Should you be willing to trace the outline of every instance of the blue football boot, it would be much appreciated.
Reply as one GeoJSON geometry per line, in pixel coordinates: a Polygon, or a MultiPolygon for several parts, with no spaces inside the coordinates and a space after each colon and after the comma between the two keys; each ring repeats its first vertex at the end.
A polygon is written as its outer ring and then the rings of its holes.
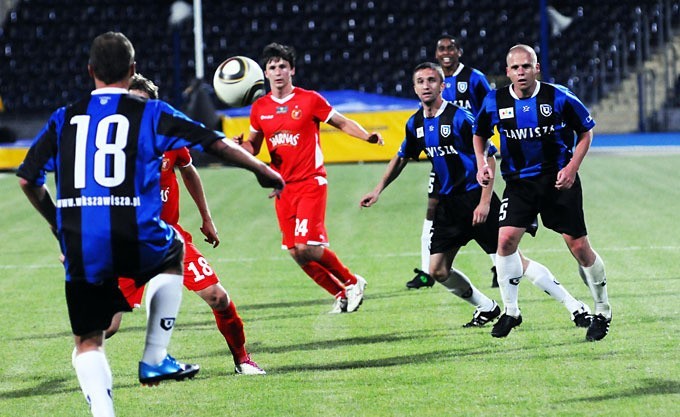
{"type": "Polygon", "coordinates": [[[188,378],[192,378],[199,372],[200,368],[198,364],[186,364],[178,362],[168,354],[160,364],[153,366],[140,361],[139,364],[139,380],[142,385],[157,385],[162,381],[172,379],[178,381],[188,378]]]}

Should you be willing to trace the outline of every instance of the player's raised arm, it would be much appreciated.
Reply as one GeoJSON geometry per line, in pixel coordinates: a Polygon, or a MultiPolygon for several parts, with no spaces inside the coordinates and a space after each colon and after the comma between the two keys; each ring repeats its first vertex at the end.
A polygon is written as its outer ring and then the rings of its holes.
{"type": "Polygon", "coordinates": [[[369,134],[359,123],[346,117],[339,112],[335,112],[331,118],[329,119],[327,123],[351,136],[355,137],[373,144],[384,145],[384,140],[379,132],[373,132],[369,134]]]}
{"type": "Polygon", "coordinates": [[[264,188],[274,188],[274,192],[269,197],[277,196],[283,188],[285,183],[281,176],[264,163],[256,158],[240,146],[229,140],[219,140],[212,143],[206,150],[210,153],[219,157],[226,162],[248,170],[254,173],[260,185],[264,188]]]}
{"type": "Polygon", "coordinates": [[[239,145],[248,152],[253,155],[258,155],[261,149],[262,144],[264,139],[264,136],[262,132],[251,131],[247,139],[245,140],[243,139],[243,135],[242,133],[232,138],[233,142],[239,145]]]}

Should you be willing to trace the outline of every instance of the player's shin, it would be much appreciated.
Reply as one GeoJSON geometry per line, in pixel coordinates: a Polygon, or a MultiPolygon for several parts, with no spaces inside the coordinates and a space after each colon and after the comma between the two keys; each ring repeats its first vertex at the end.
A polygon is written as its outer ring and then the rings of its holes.
{"type": "Polygon", "coordinates": [[[182,296],[182,285],[183,279],[181,275],[169,274],[160,274],[149,281],[146,291],[147,325],[146,342],[142,362],[151,365],[155,365],[163,361],[167,354],[167,350],[181,302],[182,296]]]}
{"type": "Polygon", "coordinates": [[[563,304],[570,313],[577,311],[582,307],[582,303],[574,298],[555,278],[548,268],[541,264],[532,260],[528,260],[528,265],[523,275],[528,278],[531,283],[548,294],[557,301],[563,304]]]}
{"type": "Polygon", "coordinates": [[[112,378],[111,371],[106,356],[102,350],[90,350],[74,356],[72,362],[76,372],[81,389],[90,406],[93,417],[112,417],[115,415],[113,406],[112,393],[112,378]]]}
{"type": "Polygon", "coordinates": [[[421,236],[421,270],[427,273],[429,271],[430,261],[430,247],[432,234],[432,230],[433,220],[424,219],[423,226],[421,236]]]}
{"type": "Polygon", "coordinates": [[[513,254],[506,256],[496,255],[496,265],[498,276],[498,282],[505,309],[505,314],[515,317],[520,316],[520,310],[518,304],[518,288],[520,280],[523,274],[522,262],[519,252],[515,251],[513,254]]]}
{"type": "Polygon", "coordinates": [[[245,347],[246,342],[242,320],[239,315],[233,302],[230,301],[229,306],[224,310],[213,310],[217,326],[220,332],[224,337],[231,352],[236,365],[237,365],[250,359],[245,347]]]}
{"type": "Polygon", "coordinates": [[[595,315],[601,314],[607,318],[611,318],[611,307],[609,303],[607,289],[607,283],[604,263],[597,252],[594,264],[589,267],[585,267],[579,266],[579,273],[583,280],[589,288],[595,303],[595,315]]]}
{"type": "Polygon", "coordinates": [[[475,307],[481,311],[489,311],[493,309],[495,305],[493,300],[486,296],[471,283],[468,277],[460,271],[452,268],[446,280],[441,283],[447,290],[475,307]]]}

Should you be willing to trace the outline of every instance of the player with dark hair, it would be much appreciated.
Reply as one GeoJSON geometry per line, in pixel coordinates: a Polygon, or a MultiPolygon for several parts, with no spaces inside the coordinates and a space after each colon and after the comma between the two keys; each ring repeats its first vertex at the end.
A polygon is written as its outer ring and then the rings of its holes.
{"type": "MultiPolygon", "coordinates": [[[[491,88],[484,74],[477,69],[467,66],[460,62],[463,51],[455,37],[443,32],[436,42],[435,57],[444,73],[444,84],[443,99],[455,104],[467,110],[476,115],[484,98],[491,88]]],[[[421,235],[421,268],[414,269],[415,277],[406,283],[407,288],[417,289],[434,285],[434,279],[428,274],[430,258],[430,249],[431,229],[438,200],[439,184],[434,169],[430,173],[428,188],[428,198],[426,214],[421,235]]],[[[492,287],[497,286],[495,268],[493,267],[492,287]]],[[[490,255],[494,262],[495,252],[490,255]]]]}
{"type": "Polygon", "coordinates": [[[492,330],[493,337],[506,337],[514,327],[521,324],[522,318],[518,303],[518,287],[522,273],[522,264],[518,249],[522,234],[539,213],[545,226],[561,234],[571,253],[578,262],[579,273],[590,289],[596,306],[585,337],[587,341],[601,340],[607,335],[612,315],[607,293],[604,262],[589,244],[582,201],[582,191],[578,170],[589,149],[595,124],[588,110],[574,94],[563,86],[537,81],[540,68],[535,51],[529,46],[520,44],[510,48],[506,58],[506,72],[511,84],[488,94],[478,115],[474,143],[478,169],[477,180],[484,188],[490,188],[494,177],[494,167],[486,164],[485,148],[495,125],[499,130],[502,156],[501,173],[506,182],[501,211],[497,258],[498,278],[505,311],[492,330]]]}
{"type": "Polygon", "coordinates": [[[164,151],[189,146],[198,146],[232,164],[247,169],[255,174],[261,186],[274,188],[274,196],[285,186],[281,176],[228,140],[223,142],[223,135],[194,122],[163,101],[145,99],[128,93],[130,79],[135,72],[134,47],[122,33],[108,32],[96,37],[91,46],[88,70],[96,89],[85,98],[55,111],[35,139],[18,171],[20,185],[31,203],[46,220],[58,240],[64,257],[66,302],[76,347],[73,363],[82,390],[94,416],[114,416],[111,372],[103,349],[105,332],[116,312],[131,310],[117,284],[119,275],[134,278],[139,286],[147,283],[148,310],[147,331],[144,352],[139,365],[139,382],[153,384],[165,380],[193,377],[199,370],[198,366],[177,362],[166,352],[181,301],[184,246],[180,235],[160,218],[161,206],[159,176],[164,151]],[[45,182],[46,171],[55,171],[56,201],[52,200],[45,182]]]}
{"type": "MultiPolygon", "coordinates": [[[[225,339],[233,358],[236,373],[242,375],[258,375],[266,373],[250,357],[245,346],[246,341],[243,324],[235,305],[220,282],[214,269],[193,242],[193,236],[179,225],[179,200],[180,192],[174,168],[178,168],[185,186],[197,206],[202,220],[201,231],[205,237],[205,241],[217,248],[220,242],[217,231],[212,219],[198,170],[194,167],[189,149],[184,147],[179,149],[166,151],[163,155],[160,180],[162,205],[161,218],[180,233],[184,240],[184,286],[198,295],[211,307],[219,331],[225,339]]],[[[131,79],[129,91],[148,99],[158,99],[158,87],[150,80],[139,74],[135,74],[131,79]]],[[[132,308],[141,304],[144,287],[137,287],[134,279],[121,277],[118,285],[132,308]]],[[[118,330],[122,316],[122,312],[115,315],[111,326],[106,332],[107,339],[118,330]]]]}
{"type": "Polygon", "coordinates": [[[305,273],[336,299],[331,313],[355,312],[362,302],[366,280],[350,271],[330,249],[325,224],[325,217],[327,197],[327,180],[320,143],[319,124],[325,122],[349,135],[371,143],[384,144],[380,133],[369,133],[356,122],[340,114],[317,92],[293,86],[293,77],[295,73],[295,49],[289,46],[272,42],[263,49],[261,63],[271,88],[271,92],[253,103],[250,115],[250,133],[247,141],[242,141],[242,136],[234,139],[253,155],[258,154],[264,141],[271,157],[271,167],[281,174],[287,184],[286,189],[275,202],[275,206],[280,229],[282,233],[282,244],[305,273]]]}
{"type": "MultiPolygon", "coordinates": [[[[476,181],[477,163],[472,142],[474,118],[470,112],[442,98],[444,74],[441,67],[434,63],[427,62],[417,65],[413,74],[414,89],[423,106],[408,120],[405,130],[405,138],[398,153],[389,163],[385,173],[372,192],[365,195],[360,202],[361,207],[369,207],[377,202],[380,194],[390,183],[398,177],[410,159],[418,159],[420,153],[424,151],[440,181],[440,185],[433,225],[432,242],[430,246],[430,274],[449,291],[475,307],[472,320],[464,327],[482,327],[501,314],[498,305],[475,287],[464,273],[451,267],[460,248],[473,239],[488,254],[495,254],[498,241],[498,215],[501,210],[500,202],[491,186],[483,188],[476,181]]],[[[582,326],[587,313],[585,305],[571,296],[560,284],[555,281],[544,266],[527,258],[521,257],[523,270],[534,284],[560,302],[571,312],[577,312],[572,317],[577,326],[582,326]]],[[[484,163],[495,167],[495,147],[490,144],[484,163]]]]}

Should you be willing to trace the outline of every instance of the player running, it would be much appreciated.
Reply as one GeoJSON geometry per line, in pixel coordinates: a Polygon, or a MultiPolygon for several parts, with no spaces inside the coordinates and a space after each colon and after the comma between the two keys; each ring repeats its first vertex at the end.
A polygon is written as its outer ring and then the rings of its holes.
{"type": "MultiPolygon", "coordinates": [[[[215,248],[220,242],[217,231],[212,219],[199,174],[193,165],[189,149],[185,147],[164,153],[161,167],[160,186],[162,204],[161,219],[176,229],[184,239],[184,286],[198,295],[211,307],[218,329],[225,339],[234,360],[236,374],[245,375],[259,375],[267,373],[251,359],[245,347],[246,340],[242,321],[233,302],[219,280],[214,269],[194,244],[192,236],[179,225],[179,199],[180,193],[175,168],[179,169],[184,183],[199,211],[202,221],[201,232],[205,235],[205,240],[215,248]]],[[[150,99],[158,99],[158,86],[140,74],[136,74],[131,78],[129,92],[150,99]]],[[[131,307],[139,307],[145,286],[137,287],[134,279],[121,277],[118,284],[131,307]]],[[[111,326],[106,333],[107,339],[119,329],[122,313],[118,313],[114,318],[111,326]]],[[[147,375],[144,382],[154,383],[154,373],[145,366],[140,363],[140,373],[147,375]]]]}
{"type": "Polygon", "coordinates": [[[340,114],[317,92],[303,89],[292,85],[295,72],[295,50],[289,46],[273,43],[264,48],[261,62],[272,91],[254,103],[250,115],[250,134],[247,141],[242,141],[242,136],[235,138],[246,150],[254,155],[258,154],[264,141],[271,157],[271,167],[282,175],[287,184],[285,191],[276,199],[275,206],[280,229],[282,233],[282,244],[305,273],[335,298],[331,313],[346,313],[356,311],[362,303],[366,281],[363,277],[352,273],[330,249],[325,224],[327,193],[327,181],[319,135],[319,123],[325,122],[349,135],[371,143],[384,144],[380,133],[369,133],[356,122],[340,114]]]}

